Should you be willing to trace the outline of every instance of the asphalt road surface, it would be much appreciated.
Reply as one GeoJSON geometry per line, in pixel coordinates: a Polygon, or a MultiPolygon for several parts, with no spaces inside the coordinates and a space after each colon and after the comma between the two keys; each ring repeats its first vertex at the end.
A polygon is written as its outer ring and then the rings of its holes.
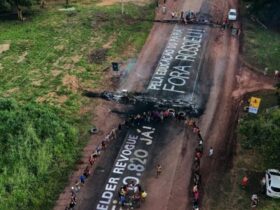
{"type": "MultiPolygon", "coordinates": [[[[118,140],[107,148],[111,152],[104,154],[97,168],[87,182],[96,184],[89,187],[85,187],[86,195],[82,202],[78,203],[77,209],[84,210],[96,210],[119,209],[118,200],[118,191],[122,185],[126,184],[131,180],[137,183],[141,183],[145,189],[145,174],[150,171],[154,171],[155,160],[153,159],[160,150],[164,148],[163,142],[170,142],[170,122],[165,122],[162,124],[155,123],[142,125],[124,131],[118,140]]],[[[166,99],[183,99],[202,108],[207,101],[206,97],[209,93],[202,88],[202,65],[207,44],[207,40],[208,26],[175,25],[164,50],[161,55],[155,70],[146,89],[148,93],[156,97],[166,99]]],[[[179,133],[183,131],[182,125],[177,125],[172,132],[179,133]]]]}
{"type": "MultiPolygon", "coordinates": [[[[142,185],[144,189],[148,189],[148,199],[151,188],[148,185],[148,180],[154,177],[155,173],[155,167],[159,159],[159,154],[167,149],[168,152],[169,143],[181,144],[183,139],[184,133],[183,123],[168,120],[163,123],[158,123],[146,124],[125,130],[123,130],[117,141],[109,145],[106,152],[102,156],[96,169],[87,182],[87,184],[83,190],[84,192],[83,200],[78,202],[77,210],[109,210],[120,209],[118,202],[118,191],[120,187],[131,180],[142,185]],[[179,136],[180,140],[176,140],[179,136]]],[[[153,65],[156,67],[149,72],[152,72],[146,87],[146,92],[155,97],[163,99],[182,99],[194,105],[200,109],[204,109],[209,94],[211,82],[211,78],[206,70],[205,54],[208,45],[209,27],[197,25],[183,25],[175,24],[168,39],[165,44],[157,62],[153,65]]],[[[169,183],[165,190],[171,192],[172,183],[169,183]]],[[[151,209],[146,206],[142,208],[151,209]]],[[[173,153],[174,157],[178,155],[173,153]]],[[[187,185],[185,190],[187,192],[187,185]]]]}
{"type": "Polygon", "coordinates": [[[153,75],[147,88],[148,92],[154,96],[166,99],[182,99],[199,108],[203,108],[205,101],[204,93],[200,89],[200,77],[205,49],[207,42],[207,27],[197,26],[175,25],[167,44],[163,52],[153,75]]]}
{"type": "Polygon", "coordinates": [[[122,132],[117,140],[111,144],[109,146],[101,157],[99,165],[87,181],[87,184],[83,190],[85,195],[86,195],[81,202],[78,202],[77,209],[90,210],[121,209],[119,205],[116,205],[115,201],[119,202],[118,192],[119,188],[133,180],[135,184],[140,183],[145,191],[147,186],[144,180],[145,180],[150,176],[154,176],[156,172],[154,167],[157,163],[155,158],[171,139],[173,135],[182,132],[182,126],[178,124],[171,129],[174,131],[168,134],[162,131],[170,130],[170,123],[173,119],[168,119],[163,122],[146,123],[130,128],[125,128],[122,132]],[[96,183],[92,186],[87,185],[90,183],[96,183]]]}

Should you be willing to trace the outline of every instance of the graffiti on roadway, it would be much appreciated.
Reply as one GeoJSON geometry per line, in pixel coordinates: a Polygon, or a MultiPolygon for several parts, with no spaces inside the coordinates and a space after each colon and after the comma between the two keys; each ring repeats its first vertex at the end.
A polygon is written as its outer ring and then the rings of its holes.
{"type": "Polygon", "coordinates": [[[185,99],[193,99],[195,92],[195,88],[197,81],[200,67],[199,62],[199,56],[202,46],[203,37],[205,33],[205,29],[194,27],[195,28],[184,27],[176,25],[173,30],[165,49],[159,61],[158,65],[150,82],[147,89],[148,89],[149,93],[154,93],[161,96],[165,98],[180,98],[185,97],[185,99]]]}
{"type": "Polygon", "coordinates": [[[145,170],[148,160],[149,154],[152,148],[153,141],[156,129],[148,125],[144,125],[134,129],[129,130],[116,160],[112,169],[109,177],[97,205],[95,209],[100,210],[112,210],[117,209],[117,204],[113,203],[113,200],[118,200],[118,191],[122,185],[126,185],[130,181],[134,181],[135,184],[138,184],[142,175],[145,170]]]}

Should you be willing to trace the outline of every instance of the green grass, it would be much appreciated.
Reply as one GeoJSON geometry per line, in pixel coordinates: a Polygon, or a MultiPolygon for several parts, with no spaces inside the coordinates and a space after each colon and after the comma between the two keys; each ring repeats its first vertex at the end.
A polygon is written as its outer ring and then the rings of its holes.
{"type": "Polygon", "coordinates": [[[269,73],[274,73],[275,70],[279,70],[280,65],[279,61],[280,53],[280,34],[276,32],[269,30],[264,29],[247,19],[244,23],[244,55],[250,64],[255,66],[259,69],[263,71],[267,67],[269,73]]]}
{"type": "Polygon", "coordinates": [[[260,193],[260,180],[264,173],[266,168],[262,165],[262,160],[257,154],[252,151],[244,150],[239,147],[236,154],[237,158],[235,158],[234,165],[230,172],[226,173],[221,181],[221,188],[215,189],[219,195],[217,199],[213,200],[211,205],[213,210],[223,209],[232,210],[239,210],[250,209],[250,197],[255,193],[259,194],[260,202],[257,209],[264,210],[279,210],[280,200],[278,199],[273,199],[266,196],[260,193]],[[246,189],[242,189],[241,184],[240,185],[243,175],[247,175],[249,179],[249,187],[246,189]]]}
{"type": "MultiPolygon", "coordinates": [[[[32,118],[24,118],[26,126],[31,125],[26,135],[21,135],[21,141],[26,143],[30,135],[31,142],[37,141],[38,147],[33,148],[32,153],[36,154],[41,151],[49,151],[48,157],[54,157],[58,151],[67,150],[67,159],[62,159],[61,166],[54,168],[55,164],[43,164],[44,160],[38,162],[38,168],[43,167],[48,168],[48,172],[40,176],[33,175],[33,171],[28,169],[28,163],[33,161],[35,157],[27,156],[23,162],[19,161],[17,165],[7,165],[12,163],[1,161],[0,176],[0,185],[8,181],[6,168],[10,168],[9,178],[12,186],[18,189],[12,192],[19,194],[12,194],[10,186],[1,187],[0,192],[0,210],[27,209],[22,207],[27,205],[30,210],[41,209],[51,209],[59,193],[67,182],[67,174],[73,169],[75,160],[79,158],[79,151],[85,144],[88,137],[86,132],[90,125],[90,116],[94,116],[94,112],[84,115],[79,114],[79,110],[90,103],[88,99],[81,97],[81,88],[100,88],[104,83],[104,68],[110,65],[113,60],[124,61],[131,57],[136,57],[144,43],[152,26],[152,22],[142,22],[133,18],[142,18],[153,19],[154,10],[152,5],[138,6],[130,4],[126,5],[126,15],[122,17],[120,5],[115,5],[108,7],[101,7],[94,4],[73,4],[76,8],[76,12],[58,12],[59,5],[49,5],[47,10],[37,11],[24,22],[14,21],[0,21],[0,44],[10,43],[10,49],[0,55],[0,98],[15,99],[23,116],[28,115],[24,108],[26,104],[50,114],[49,116],[57,120],[57,125],[66,123],[79,134],[67,140],[75,147],[75,152],[67,149],[67,144],[58,145],[54,142],[49,142],[46,147],[44,139],[35,133],[39,130],[32,123],[41,118],[40,114],[32,118]],[[100,64],[90,63],[88,57],[91,52],[101,48],[106,43],[110,43],[106,59],[100,64]],[[25,53],[25,57],[21,62],[17,61],[25,53]],[[48,146],[55,151],[48,150],[48,146]],[[16,170],[20,175],[16,176],[16,170]]],[[[1,128],[9,129],[8,121],[3,118],[1,128]]],[[[13,159],[16,153],[5,154],[6,150],[2,151],[2,157],[10,154],[13,159]]],[[[62,136],[50,136],[62,141],[63,131],[60,131],[62,136]]],[[[5,139],[0,141],[0,146],[6,144],[5,139]]],[[[9,117],[14,120],[14,114],[9,112],[9,117]]],[[[11,135],[16,143],[17,136],[11,135]]],[[[11,151],[15,151],[11,145],[11,151]]]]}
{"type": "MultiPolygon", "coordinates": [[[[241,146],[243,140],[245,140],[243,135],[238,135],[237,140],[237,145],[236,154],[234,157],[233,166],[231,170],[223,175],[223,179],[221,179],[221,184],[220,188],[211,188],[211,190],[215,190],[217,198],[212,200],[211,205],[213,210],[220,209],[235,210],[239,210],[250,209],[250,198],[253,193],[257,193],[260,197],[260,201],[259,205],[257,209],[264,210],[279,210],[280,200],[268,198],[268,197],[260,193],[260,181],[265,172],[265,170],[269,167],[265,161],[263,156],[256,148],[250,149],[246,149],[241,146]],[[242,179],[243,175],[247,175],[249,179],[249,185],[247,189],[242,189],[240,184],[242,179]]],[[[254,96],[262,98],[259,115],[265,114],[265,109],[277,105],[277,97],[274,91],[264,91],[250,94],[248,97],[254,96]]],[[[250,117],[244,117],[240,123],[245,123],[251,120],[256,121],[257,115],[250,115],[250,117]]],[[[277,168],[276,164],[273,166],[277,168]]],[[[253,138],[252,134],[250,139],[253,138]]],[[[256,144],[256,141],[253,143],[256,144]]],[[[261,138],[260,136],[257,138],[261,138]]]]}
{"type": "MultiPolygon", "coordinates": [[[[120,15],[120,10],[119,6],[113,6],[104,8],[93,6],[83,6],[75,5],[78,11],[69,13],[57,11],[57,8],[52,8],[46,11],[40,12],[33,16],[25,23],[9,21],[0,22],[0,39],[2,43],[8,42],[11,44],[10,50],[0,55],[0,62],[3,68],[0,71],[0,94],[5,96],[14,97],[18,100],[29,101],[35,101],[39,98],[53,92],[69,96],[76,93],[68,91],[69,87],[62,82],[64,76],[68,74],[76,77],[80,86],[84,88],[93,87],[97,87],[102,84],[102,69],[110,64],[111,60],[107,59],[103,64],[90,64],[88,60],[88,54],[96,49],[100,48],[106,43],[113,39],[112,48],[107,52],[111,59],[118,59],[122,60],[127,59],[127,55],[122,57],[122,54],[129,46],[138,51],[144,43],[152,24],[150,22],[130,21],[132,17],[140,17],[144,16],[153,17],[152,6],[147,6],[143,9],[133,5],[127,5],[126,10],[128,14],[124,17],[120,15]],[[27,53],[26,57],[22,62],[18,63],[19,58],[23,53],[27,53]],[[77,56],[80,58],[75,63],[72,56],[77,56]],[[54,70],[60,73],[55,76],[53,74],[54,70]]],[[[60,105],[57,98],[54,97],[53,104],[60,105]]]]}

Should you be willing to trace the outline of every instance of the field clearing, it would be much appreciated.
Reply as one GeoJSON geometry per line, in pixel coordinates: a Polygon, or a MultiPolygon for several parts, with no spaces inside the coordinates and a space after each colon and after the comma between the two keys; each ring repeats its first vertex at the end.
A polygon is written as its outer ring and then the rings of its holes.
{"type": "Polygon", "coordinates": [[[137,20],[144,17],[152,20],[154,16],[154,5],[141,5],[125,4],[125,15],[121,15],[121,5],[114,5],[106,7],[97,6],[95,2],[84,1],[81,3],[72,3],[71,7],[75,7],[75,11],[58,11],[63,6],[53,3],[48,5],[48,9],[40,10],[36,7],[26,16],[27,20],[23,22],[15,20],[0,20],[0,130],[2,134],[0,138],[0,150],[2,154],[0,158],[0,195],[1,199],[0,210],[27,209],[33,210],[51,209],[58,195],[66,183],[70,171],[75,167],[75,163],[79,158],[81,149],[87,142],[87,129],[91,126],[90,121],[94,114],[94,103],[81,96],[81,90],[89,88],[98,90],[108,88],[107,76],[112,61],[124,62],[129,58],[135,58],[145,42],[153,23],[137,20]]]}
{"type": "Polygon", "coordinates": [[[139,8],[138,6],[126,5],[127,16],[120,15],[120,7],[117,5],[109,7],[86,6],[74,5],[78,11],[68,12],[62,12],[57,10],[57,8],[51,8],[47,10],[30,17],[29,20],[23,23],[16,21],[10,21],[0,22],[0,44],[10,44],[10,49],[0,55],[1,70],[0,71],[0,80],[1,84],[0,91],[1,96],[8,97],[13,97],[21,101],[30,101],[45,102],[56,106],[60,106],[70,108],[77,110],[80,106],[78,93],[81,88],[93,88],[98,87],[102,84],[103,68],[110,66],[111,61],[116,60],[124,60],[130,57],[134,57],[144,43],[151,25],[151,22],[142,22],[131,19],[144,16],[153,19],[153,12],[151,7],[139,8]],[[90,57],[96,50],[105,48],[105,56],[99,59],[99,62],[93,62],[90,57]],[[129,52],[125,52],[128,46],[130,46],[129,52]]]}

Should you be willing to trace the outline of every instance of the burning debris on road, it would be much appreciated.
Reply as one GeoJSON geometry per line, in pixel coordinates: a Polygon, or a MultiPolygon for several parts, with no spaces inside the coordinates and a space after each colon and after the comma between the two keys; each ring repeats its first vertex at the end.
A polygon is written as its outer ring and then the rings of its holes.
{"type": "Polygon", "coordinates": [[[184,113],[184,115],[194,116],[198,116],[202,114],[202,109],[198,108],[196,104],[192,104],[188,101],[187,101],[180,99],[165,99],[154,97],[150,95],[147,93],[136,93],[138,92],[132,93],[128,92],[124,90],[120,92],[109,92],[105,91],[100,93],[89,91],[85,91],[84,90],[83,95],[91,98],[101,98],[105,100],[113,101],[122,104],[133,105],[137,106],[141,105],[146,107],[151,110],[156,109],[166,109],[164,110],[171,109],[175,111],[173,112],[184,113]]]}

